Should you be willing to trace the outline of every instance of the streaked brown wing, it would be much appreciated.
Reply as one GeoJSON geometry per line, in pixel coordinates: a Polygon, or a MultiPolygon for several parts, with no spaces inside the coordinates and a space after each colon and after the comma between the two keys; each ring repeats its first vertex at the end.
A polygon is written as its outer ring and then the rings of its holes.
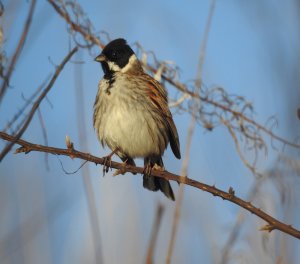
{"type": "Polygon", "coordinates": [[[163,116],[168,128],[170,145],[173,152],[175,156],[179,159],[181,158],[180,150],[180,146],[179,139],[176,127],[173,120],[172,115],[168,107],[167,92],[161,84],[150,76],[144,73],[143,78],[144,80],[147,84],[149,89],[146,90],[147,95],[151,102],[155,107],[161,114],[163,116]]]}

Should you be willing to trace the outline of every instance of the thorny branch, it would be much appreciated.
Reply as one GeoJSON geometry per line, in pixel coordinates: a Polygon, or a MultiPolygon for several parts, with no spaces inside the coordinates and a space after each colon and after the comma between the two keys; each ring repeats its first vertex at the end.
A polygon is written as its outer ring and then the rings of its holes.
{"type": "MultiPolygon", "coordinates": [[[[178,182],[182,184],[188,185],[206,192],[210,193],[214,196],[217,196],[223,199],[231,202],[241,207],[264,220],[268,223],[260,229],[262,230],[270,232],[274,230],[279,230],[296,238],[300,239],[300,231],[276,219],[255,206],[250,202],[245,201],[235,195],[234,189],[230,188],[228,192],[219,189],[212,185],[212,186],[199,182],[187,177],[182,177],[167,171],[152,170],[151,175],[155,177],[165,178],[164,179],[178,182]]],[[[73,143],[68,144],[68,148],[66,149],[45,146],[31,143],[22,139],[18,139],[4,132],[0,132],[0,138],[7,141],[16,143],[22,147],[17,149],[15,153],[28,153],[32,151],[42,152],[57,155],[61,155],[71,157],[72,159],[77,158],[99,164],[103,165],[105,162],[105,158],[100,158],[87,153],[80,152],[74,149],[73,143]]],[[[128,172],[143,174],[145,168],[126,165],[125,169],[123,163],[116,162],[112,161],[108,166],[115,169],[122,169],[128,172]]]]}
{"type": "Polygon", "coordinates": [[[28,15],[25,24],[23,31],[16,49],[11,61],[10,66],[9,64],[8,70],[6,74],[3,78],[3,82],[0,91],[0,105],[4,97],[6,91],[9,85],[9,80],[12,73],[14,69],[16,63],[20,55],[25,42],[28,34],[32,19],[34,10],[35,8],[36,0],[32,0],[28,15]]]}
{"type": "Polygon", "coordinates": [[[25,132],[33,117],[41,102],[45,97],[52,87],[60,73],[64,67],[65,65],[76,52],[77,52],[78,48],[76,47],[72,49],[72,50],[64,59],[62,62],[57,68],[54,74],[49,83],[45,89],[38,98],[33,105],[22,127],[18,132],[15,137],[13,141],[12,141],[7,145],[6,146],[0,154],[0,163],[2,160],[10,150],[12,147],[23,134],[25,132]]]}
{"type": "MultiPolygon", "coordinates": [[[[230,95],[221,87],[206,88],[203,83],[199,92],[197,86],[198,81],[196,80],[191,83],[183,83],[178,80],[178,67],[173,64],[158,61],[152,51],[147,53],[137,43],[138,51],[142,50],[142,56],[141,61],[146,69],[155,75],[162,70],[161,75],[162,82],[170,85],[178,90],[178,98],[180,99],[175,100],[175,104],[179,110],[185,111],[191,114],[194,112],[194,100],[199,101],[200,103],[195,115],[198,124],[202,125],[206,129],[210,131],[216,127],[221,125],[228,124],[227,129],[230,135],[235,135],[234,142],[237,149],[241,150],[241,143],[249,150],[253,152],[253,160],[249,161],[242,155],[240,155],[242,161],[251,172],[255,172],[256,175],[259,175],[255,167],[261,149],[267,152],[267,144],[263,136],[268,135],[273,141],[273,138],[284,145],[296,148],[300,148],[300,144],[296,142],[292,142],[277,135],[273,132],[271,127],[259,123],[253,119],[253,106],[244,97],[235,95],[230,95]],[[155,61],[151,64],[147,58],[150,53],[155,61]]],[[[58,14],[67,22],[69,35],[70,34],[78,46],[90,49],[96,45],[102,49],[105,46],[103,41],[93,31],[91,23],[88,19],[79,5],[69,1],[62,1],[48,0],[58,14]],[[77,37],[82,35],[81,43],[77,37]]]]}

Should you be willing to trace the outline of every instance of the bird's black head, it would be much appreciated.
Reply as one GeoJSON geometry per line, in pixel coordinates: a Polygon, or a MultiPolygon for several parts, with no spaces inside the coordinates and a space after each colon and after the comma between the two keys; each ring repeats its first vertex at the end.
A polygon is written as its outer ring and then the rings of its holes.
{"type": "Polygon", "coordinates": [[[120,38],[112,41],[105,46],[101,54],[95,58],[95,60],[101,63],[103,70],[105,74],[114,73],[112,72],[120,71],[126,67],[129,63],[130,58],[131,58],[133,54],[135,58],[135,56],[133,51],[124,39],[120,38]]]}

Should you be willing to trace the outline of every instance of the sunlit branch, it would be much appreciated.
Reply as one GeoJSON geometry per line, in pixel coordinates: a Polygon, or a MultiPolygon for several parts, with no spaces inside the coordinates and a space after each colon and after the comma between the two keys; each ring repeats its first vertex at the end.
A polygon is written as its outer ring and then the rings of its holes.
{"type": "MultiPolygon", "coordinates": [[[[230,186],[228,192],[224,191],[213,186],[208,185],[192,179],[188,177],[182,177],[167,171],[152,170],[151,176],[158,177],[173,181],[193,187],[212,194],[214,196],[216,196],[235,204],[243,208],[267,222],[267,224],[261,228],[261,230],[270,232],[274,230],[279,230],[296,238],[300,239],[300,231],[294,228],[290,225],[284,223],[276,219],[252,204],[236,196],[235,192],[230,186]]],[[[71,158],[76,158],[92,162],[92,163],[104,165],[105,161],[105,158],[100,158],[87,153],[85,153],[75,150],[72,143],[71,143],[67,149],[44,146],[45,145],[34,144],[24,140],[16,138],[4,132],[0,132],[0,138],[7,141],[16,143],[22,147],[17,149],[15,153],[27,153],[34,151],[48,153],[55,155],[60,155],[67,156],[71,158]]],[[[108,164],[110,168],[119,169],[128,172],[143,174],[145,168],[127,165],[124,168],[124,163],[112,162],[108,164]]]]}

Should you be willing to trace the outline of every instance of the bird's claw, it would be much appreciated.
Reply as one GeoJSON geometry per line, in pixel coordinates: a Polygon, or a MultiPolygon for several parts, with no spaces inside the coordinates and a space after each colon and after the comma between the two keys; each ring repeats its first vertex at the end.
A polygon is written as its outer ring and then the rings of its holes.
{"type": "Polygon", "coordinates": [[[111,155],[106,156],[104,157],[103,170],[103,178],[107,172],[108,172],[110,167],[111,167],[111,155]]]}
{"type": "Polygon", "coordinates": [[[152,166],[149,164],[148,164],[144,166],[143,174],[146,175],[151,175],[152,170],[152,166]]]}
{"type": "Polygon", "coordinates": [[[123,176],[126,172],[126,170],[127,160],[125,160],[122,164],[122,168],[121,168],[117,170],[113,173],[113,176],[116,176],[122,174],[123,176]]]}
{"type": "Polygon", "coordinates": [[[103,169],[103,176],[105,176],[105,172],[106,173],[108,172],[110,167],[111,167],[112,161],[111,159],[114,154],[118,151],[118,148],[117,148],[108,155],[104,157],[102,158],[104,158],[103,169]]]}
{"type": "Polygon", "coordinates": [[[151,175],[153,169],[156,170],[160,171],[164,171],[165,170],[164,167],[161,166],[155,163],[154,165],[148,164],[144,166],[143,174],[146,175],[151,175]]]}

